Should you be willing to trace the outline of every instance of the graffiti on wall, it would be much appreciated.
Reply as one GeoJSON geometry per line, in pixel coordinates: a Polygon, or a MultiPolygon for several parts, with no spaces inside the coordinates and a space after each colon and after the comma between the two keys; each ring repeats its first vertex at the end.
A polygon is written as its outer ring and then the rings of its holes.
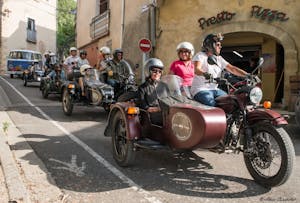
{"type": "MultiPolygon", "coordinates": [[[[283,22],[289,20],[289,17],[287,17],[287,14],[276,10],[267,9],[257,5],[255,5],[251,7],[251,17],[254,17],[259,19],[269,21],[267,22],[279,21],[283,22]]],[[[198,19],[199,26],[202,30],[212,25],[219,24],[220,24],[226,21],[231,21],[236,14],[237,13],[233,13],[226,11],[222,11],[215,16],[209,17],[211,18],[206,18],[202,17],[198,19]]]]}
{"type": "Polygon", "coordinates": [[[254,5],[253,7],[252,5],[251,16],[259,19],[269,21],[267,22],[279,21],[283,22],[288,20],[287,14],[284,13],[276,10],[266,9],[260,6],[254,5]]]}
{"type": "Polygon", "coordinates": [[[235,13],[231,13],[226,11],[221,11],[223,12],[219,13],[215,16],[213,16],[207,19],[203,17],[198,20],[199,24],[199,25],[203,31],[204,27],[205,29],[205,25],[207,28],[208,26],[221,23],[225,21],[229,21],[232,20],[232,19],[235,15],[235,13]]]}

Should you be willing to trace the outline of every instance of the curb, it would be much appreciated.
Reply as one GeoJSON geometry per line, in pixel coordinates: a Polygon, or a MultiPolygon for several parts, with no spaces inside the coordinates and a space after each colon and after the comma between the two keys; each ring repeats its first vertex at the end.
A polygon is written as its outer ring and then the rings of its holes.
{"type": "Polygon", "coordinates": [[[40,160],[26,140],[5,111],[0,111],[0,158],[2,163],[3,171],[8,190],[9,201],[32,202],[62,202],[64,195],[62,191],[57,187],[55,183],[43,162],[40,160]],[[9,125],[6,136],[3,132],[3,122],[9,122],[9,125]],[[26,156],[31,158],[29,161],[22,158],[26,156]],[[30,162],[35,163],[35,165],[30,164],[30,162]],[[13,149],[9,148],[13,146],[13,149]]]}
{"type": "MultiPolygon", "coordinates": [[[[22,180],[17,167],[13,156],[10,150],[6,136],[8,136],[3,133],[3,123],[1,123],[0,126],[1,126],[0,135],[0,159],[2,164],[1,165],[4,175],[6,184],[8,191],[8,196],[10,201],[25,201],[25,202],[29,201],[29,197],[25,186],[22,180]]],[[[0,117],[0,121],[5,121],[1,119],[4,117],[2,116],[1,115],[4,113],[0,112],[0,117]]]]}

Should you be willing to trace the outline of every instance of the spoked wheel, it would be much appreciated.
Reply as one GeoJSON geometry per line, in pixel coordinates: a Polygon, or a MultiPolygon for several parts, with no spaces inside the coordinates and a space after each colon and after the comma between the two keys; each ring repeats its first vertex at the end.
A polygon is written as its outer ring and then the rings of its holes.
{"type": "Polygon", "coordinates": [[[291,174],[293,168],[293,164],[295,160],[295,153],[293,145],[291,140],[289,136],[285,130],[281,127],[275,127],[268,123],[258,123],[252,128],[253,132],[253,136],[250,142],[245,140],[245,144],[247,153],[244,153],[244,157],[245,163],[249,172],[256,182],[261,185],[265,187],[271,187],[278,186],[286,182],[291,174]]]}
{"type": "Polygon", "coordinates": [[[295,114],[296,122],[298,125],[299,127],[300,125],[300,96],[298,96],[298,97],[295,104],[295,114]]]}
{"type": "Polygon", "coordinates": [[[26,86],[27,86],[28,80],[28,76],[26,75],[24,75],[23,80],[23,85],[26,86]]]}
{"type": "Polygon", "coordinates": [[[72,114],[73,108],[73,103],[72,98],[67,89],[65,88],[63,91],[63,96],[62,100],[63,110],[65,115],[70,116],[72,114]]]}
{"type": "Polygon", "coordinates": [[[114,116],[112,122],[112,127],[111,125],[112,131],[112,138],[113,152],[113,156],[119,166],[125,167],[131,165],[134,161],[136,153],[134,150],[133,141],[127,139],[127,134],[125,122],[126,122],[121,113],[122,112],[117,112],[114,116]]]}
{"type": "Polygon", "coordinates": [[[50,85],[46,83],[44,83],[44,85],[42,89],[42,92],[43,98],[46,98],[44,99],[48,98],[49,92],[50,86],[49,88],[50,85]]]}

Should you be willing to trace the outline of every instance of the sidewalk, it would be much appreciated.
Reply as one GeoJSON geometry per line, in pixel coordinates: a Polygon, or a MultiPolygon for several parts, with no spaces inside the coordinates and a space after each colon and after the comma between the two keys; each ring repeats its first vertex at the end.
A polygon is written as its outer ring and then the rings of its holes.
{"type": "Polygon", "coordinates": [[[56,185],[50,174],[43,163],[39,158],[10,118],[8,114],[5,110],[11,105],[9,99],[0,85],[0,202],[63,202],[63,198],[64,196],[62,192],[56,185]],[[29,155],[30,160],[24,160],[23,157],[29,155]],[[36,163],[36,165],[29,164],[31,163],[36,163]]]}

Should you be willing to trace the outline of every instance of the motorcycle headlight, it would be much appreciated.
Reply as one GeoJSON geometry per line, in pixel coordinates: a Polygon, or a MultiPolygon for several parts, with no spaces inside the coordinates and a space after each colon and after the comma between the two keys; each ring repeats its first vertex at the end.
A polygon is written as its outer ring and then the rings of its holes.
{"type": "Polygon", "coordinates": [[[257,87],[254,87],[250,92],[249,96],[250,100],[253,104],[259,104],[262,99],[263,94],[261,88],[257,87]]]}

